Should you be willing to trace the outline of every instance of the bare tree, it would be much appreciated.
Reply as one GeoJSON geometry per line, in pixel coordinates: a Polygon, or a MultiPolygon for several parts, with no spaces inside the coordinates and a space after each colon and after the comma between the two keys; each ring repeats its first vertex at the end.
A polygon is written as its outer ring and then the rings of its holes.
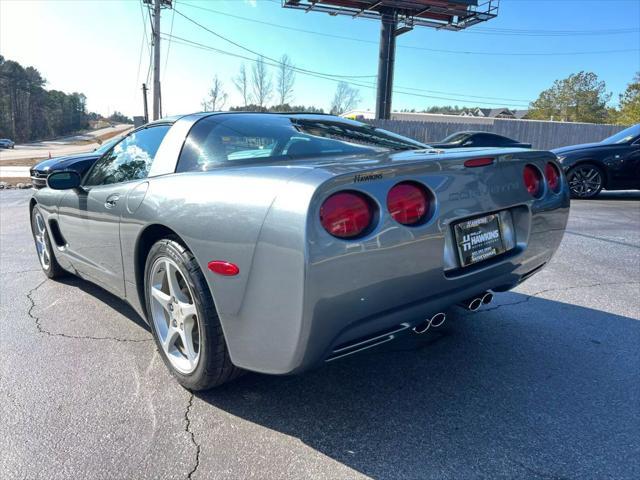
{"type": "Polygon", "coordinates": [[[356,107],[361,100],[360,93],[358,89],[351,87],[347,82],[339,82],[338,84],[332,101],[330,113],[335,115],[339,115],[356,107]]]}
{"type": "Polygon", "coordinates": [[[249,90],[249,80],[246,69],[244,63],[240,67],[239,73],[232,80],[235,86],[242,96],[245,108],[251,101],[251,94],[249,90]]]}
{"type": "Polygon", "coordinates": [[[216,75],[213,80],[212,86],[209,91],[208,98],[203,99],[201,104],[204,111],[219,111],[223,109],[226,103],[228,97],[227,93],[223,90],[223,86],[217,75],[216,75]]]}
{"type": "Polygon", "coordinates": [[[287,54],[285,54],[281,57],[277,79],[277,92],[279,99],[279,104],[282,105],[287,104],[293,97],[293,89],[295,78],[294,66],[287,54]]]}
{"type": "Polygon", "coordinates": [[[271,77],[269,73],[263,57],[259,56],[252,68],[251,88],[252,87],[254,101],[258,104],[259,107],[264,107],[271,96],[273,87],[271,77]]]}

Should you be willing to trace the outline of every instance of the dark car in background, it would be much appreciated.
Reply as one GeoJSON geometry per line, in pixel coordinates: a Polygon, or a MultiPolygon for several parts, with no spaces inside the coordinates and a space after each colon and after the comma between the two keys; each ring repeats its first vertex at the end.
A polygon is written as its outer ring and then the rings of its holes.
{"type": "Polygon", "coordinates": [[[53,171],[66,170],[74,170],[83,176],[94,163],[98,159],[112,147],[121,140],[122,137],[117,137],[107,141],[93,151],[84,153],[65,156],[48,159],[41,162],[34,166],[30,171],[30,175],[33,187],[37,189],[46,187],[46,182],[47,178],[53,171]]]}
{"type": "Polygon", "coordinates": [[[498,134],[480,131],[464,131],[457,132],[447,137],[440,142],[428,142],[431,147],[444,149],[466,147],[498,147],[521,148],[531,148],[532,144],[523,143],[498,134]]]}
{"type": "Polygon", "coordinates": [[[597,143],[583,144],[564,147],[553,150],[566,173],[572,197],[577,198],[591,198],[596,196],[602,189],[611,190],[640,189],[640,124],[637,124],[597,143]]]}
{"type": "Polygon", "coordinates": [[[15,145],[15,144],[12,140],[4,138],[2,139],[0,139],[0,148],[10,149],[14,149],[15,145]]]}

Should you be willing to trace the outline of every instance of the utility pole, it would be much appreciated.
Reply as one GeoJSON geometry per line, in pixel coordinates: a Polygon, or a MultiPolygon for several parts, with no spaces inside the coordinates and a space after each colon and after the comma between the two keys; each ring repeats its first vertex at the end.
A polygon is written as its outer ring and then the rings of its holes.
{"type": "Polygon", "coordinates": [[[391,113],[391,109],[396,43],[396,37],[402,34],[412,30],[413,26],[410,22],[398,27],[398,10],[391,8],[385,8],[381,10],[381,30],[379,54],[377,91],[376,106],[376,119],[390,119],[391,113]]]}
{"type": "Polygon", "coordinates": [[[161,0],[154,0],[153,11],[153,48],[154,46],[153,63],[154,70],[153,75],[153,120],[157,120],[161,117],[160,94],[160,48],[161,4],[161,0]]]}
{"type": "Polygon", "coordinates": [[[147,93],[148,89],[145,82],[142,85],[143,96],[144,114],[144,123],[148,123],[149,119],[148,112],[148,108],[147,93]]]}
{"type": "Polygon", "coordinates": [[[376,119],[390,119],[395,54],[396,40],[395,32],[397,25],[397,14],[395,10],[390,8],[381,11],[381,30],[378,69],[378,78],[376,108],[376,119]]]}

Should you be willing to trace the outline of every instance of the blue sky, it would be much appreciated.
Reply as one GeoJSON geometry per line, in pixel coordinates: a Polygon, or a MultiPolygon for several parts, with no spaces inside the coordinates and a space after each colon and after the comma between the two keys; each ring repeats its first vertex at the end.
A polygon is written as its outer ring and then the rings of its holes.
{"type": "MultiPolygon", "coordinates": [[[[502,0],[498,18],[459,33],[420,28],[399,37],[396,57],[395,86],[430,91],[412,91],[432,98],[395,94],[394,109],[427,107],[446,104],[523,107],[557,79],[582,70],[596,72],[613,94],[612,105],[640,66],[640,0],[502,0]],[[486,29],[565,32],[560,35],[510,35],[489,33],[486,29]],[[632,33],[605,35],[593,31],[635,29],[632,33]],[[630,52],[598,54],[577,52],[609,51],[635,48],[630,52]],[[446,53],[431,50],[447,50],[473,53],[446,53]],[[567,33],[581,31],[589,34],[567,33]]],[[[87,95],[89,109],[105,114],[116,109],[130,115],[142,114],[140,85],[147,75],[149,53],[143,42],[143,21],[139,0],[0,0],[0,54],[39,69],[49,82],[48,87],[68,91],[82,91],[87,95]]],[[[176,0],[177,10],[240,44],[273,58],[287,53],[300,68],[340,75],[376,75],[377,69],[379,22],[283,9],[277,0],[176,0]],[[296,28],[359,39],[355,41],[283,29],[228,16],[228,14],[296,28]]],[[[166,41],[162,42],[163,94],[164,114],[198,111],[213,76],[218,74],[230,96],[228,105],[242,102],[231,81],[243,60],[229,56],[166,41]]],[[[293,103],[319,106],[328,109],[336,82],[297,74],[293,103]]],[[[176,13],[173,17],[172,34],[232,53],[253,56],[193,25],[176,13]]],[[[375,109],[375,89],[361,87],[361,109],[375,109]]],[[[164,10],[162,32],[171,31],[172,11],[164,10]]],[[[356,83],[369,83],[374,79],[358,79],[356,83]]]]}

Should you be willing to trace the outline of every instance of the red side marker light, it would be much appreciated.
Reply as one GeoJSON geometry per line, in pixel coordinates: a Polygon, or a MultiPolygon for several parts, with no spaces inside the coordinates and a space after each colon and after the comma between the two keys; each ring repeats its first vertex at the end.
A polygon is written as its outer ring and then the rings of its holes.
{"type": "Polygon", "coordinates": [[[473,158],[475,159],[470,159],[465,161],[464,164],[465,167],[479,167],[486,166],[490,165],[494,163],[494,158],[473,158]]]}
{"type": "Polygon", "coordinates": [[[239,270],[238,266],[233,263],[224,261],[215,260],[208,263],[208,267],[211,271],[220,275],[227,276],[234,276],[238,274],[239,270]]]}

